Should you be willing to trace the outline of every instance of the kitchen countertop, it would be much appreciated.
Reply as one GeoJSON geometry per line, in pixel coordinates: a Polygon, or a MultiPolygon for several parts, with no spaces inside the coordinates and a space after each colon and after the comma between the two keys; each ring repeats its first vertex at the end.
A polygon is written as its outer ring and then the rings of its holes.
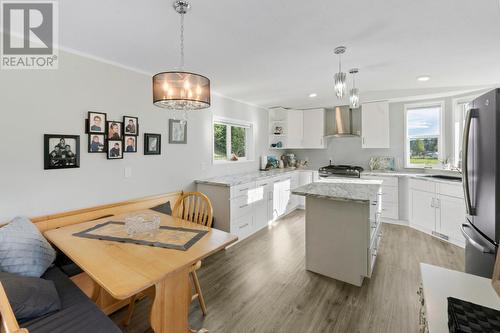
{"type": "Polygon", "coordinates": [[[426,311],[426,317],[430,333],[445,333],[449,332],[448,325],[448,308],[447,297],[453,297],[498,310],[500,310],[500,299],[497,295],[491,284],[491,280],[481,277],[423,263],[421,263],[420,267],[422,279],[426,311]]]}
{"type": "Polygon", "coordinates": [[[377,170],[372,171],[363,171],[361,176],[376,176],[385,177],[389,176],[396,177],[401,177],[416,178],[429,181],[441,183],[446,183],[461,184],[461,181],[444,179],[429,177],[431,175],[438,175],[457,176],[461,175],[457,172],[450,171],[430,172],[426,172],[411,170],[399,170],[395,171],[377,170]]]}
{"type": "Polygon", "coordinates": [[[203,184],[229,187],[252,182],[281,175],[292,172],[299,171],[317,171],[317,169],[299,168],[287,168],[283,169],[273,169],[266,171],[258,171],[239,174],[229,175],[222,176],[199,180],[195,180],[195,183],[199,184],[203,184]]]}
{"type": "Polygon", "coordinates": [[[331,178],[327,179],[324,179],[292,189],[292,193],[296,195],[317,197],[335,200],[346,201],[369,202],[380,190],[383,181],[379,180],[353,179],[351,178],[331,178]]]}

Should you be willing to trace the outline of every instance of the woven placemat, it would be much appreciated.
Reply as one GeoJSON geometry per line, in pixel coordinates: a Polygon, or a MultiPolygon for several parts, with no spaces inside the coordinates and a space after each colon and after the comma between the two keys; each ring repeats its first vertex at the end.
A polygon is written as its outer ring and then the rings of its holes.
{"type": "Polygon", "coordinates": [[[496,310],[452,297],[448,297],[448,324],[450,333],[500,333],[500,311],[496,310]]]}
{"type": "Polygon", "coordinates": [[[109,221],[104,223],[96,225],[86,230],[73,234],[73,236],[93,239],[113,241],[127,243],[131,243],[156,247],[186,251],[209,232],[206,230],[192,229],[180,227],[160,226],[159,230],[155,232],[153,236],[146,234],[140,234],[132,236],[128,235],[124,227],[124,222],[109,221]]]}

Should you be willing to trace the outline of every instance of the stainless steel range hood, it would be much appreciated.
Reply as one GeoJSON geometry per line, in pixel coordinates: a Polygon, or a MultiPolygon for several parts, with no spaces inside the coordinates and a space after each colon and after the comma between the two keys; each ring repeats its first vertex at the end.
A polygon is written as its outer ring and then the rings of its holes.
{"type": "Polygon", "coordinates": [[[353,137],[360,136],[361,114],[360,109],[352,109],[347,105],[345,106],[338,106],[333,108],[329,108],[325,109],[325,137],[353,137]]]}

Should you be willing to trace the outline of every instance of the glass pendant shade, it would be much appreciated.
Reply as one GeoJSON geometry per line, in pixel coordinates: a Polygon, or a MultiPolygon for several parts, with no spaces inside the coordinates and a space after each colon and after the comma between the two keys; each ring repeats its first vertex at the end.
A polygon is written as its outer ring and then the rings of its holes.
{"type": "Polygon", "coordinates": [[[359,107],[359,90],[356,88],[352,88],[350,91],[350,107],[354,109],[359,107]]]}
{"type": "Polygon", "coordinates": [[[210,81],[207,77],[194,73],[177,71],[165,72],[159,73],[153,76],[153,99],[154,105],[163,108],[182,111],[203,109],[210,107],[211,102],[210,97],[210,81]]]}
{"type": "Polygon", "coordinates": [[[335,81],[334,85],[335,93],[338,98],[343,98],[343,97],[346,93],[346,73],[342,72],[339,72],[334,75],[334,81],[335,81]]]}

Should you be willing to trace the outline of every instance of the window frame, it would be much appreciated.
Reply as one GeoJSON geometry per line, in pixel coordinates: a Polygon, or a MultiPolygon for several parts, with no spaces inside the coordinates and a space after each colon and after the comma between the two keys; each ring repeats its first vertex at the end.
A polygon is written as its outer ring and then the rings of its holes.
{"type": "Polygon", "coordinates": [[[452,99],[452,137],[453,159],[453,166],[457,168],[461,168],[459,164],[461,151],[461,135],[457,131],[456,127],[456,123],[459,122],[461,126],[460,130],[461,134],[463,131],[463,127],[465,119],[465,115],[459,119],[458,120],[457,114],[458,108],[460,104],[464,104],[466,103],[471,104],[476,98],[480,96],[480,94],[472,95],[452,99]]]}
{"type": "Polygon", "coordinates": [[[250,122],[242,120],[223,117],[217,116],[213,116],[211,124],[212,157],[211,155],[212,164],[226,164],[230,163],[233,164],[238,163],[253,162],[254,144],[253,130],[254,124],[250,122]],[[230,129],[232,126],[237,127],[242,127],[246,129],[245,146],[245,157],[239,157],[237,161],[233,161],[229,159],[231,152],[231,131],[230,129]],[[226,131],[226,159],[222,160],[217,160],[214,158],[215,154],[215,148],[214,125],[219,124],[225,125],[229,128],[226,131]]]}
{"type": "MultiPolygon", "coordinates": [[[[442,161],[444,156],[446,156],[445,151],[446,147],[445,140],[446,139],[445,132],[445,103],[443,99],[439,101],[423,102],[420,103],[404,104],[404,160],[405,168],[429,168],[426,164],[411,164],[409,156],[410,150],[410,142],[408,132],[408,110],[414,109],[440,106],[439,119],[440,125],[439,123],[440,132],[438,138],[438,161],[442,161]]],[[[430,168],[437,169],[442,167],[440,163],[435,164],[437,165],[432,165],[430,168]]]]}

